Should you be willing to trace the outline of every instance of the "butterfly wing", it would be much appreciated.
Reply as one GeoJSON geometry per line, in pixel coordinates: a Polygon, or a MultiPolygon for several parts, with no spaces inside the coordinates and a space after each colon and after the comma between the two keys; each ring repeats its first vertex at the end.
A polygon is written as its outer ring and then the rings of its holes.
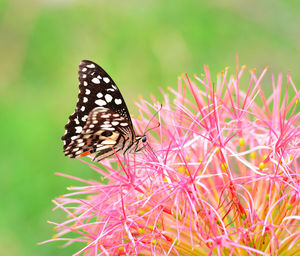
{"type": "Polygon", "coordinates": [[[70,144],[66,147],[65,152],[66,156],[74,157],[82,155],[87,155],[91,153],[96,153],[98,161],[113,154],[119,150],[123,150],[129,141],[133,141],[131,130],[129,124],[128,120],[119,114],[107,108],[102,107],[98,107],[91,111],[85,125],[82,130],[82,132],[74,137],[70,144]]]}
{"type": "MultiPolygon", "coordinates": [[[[111,116],[118,114],[120,118],[124,118],[123,123],[127,122],[127,127],[126,129],[127,133],[131,134],[131,137],[135,136],[130,116],[125,102],[118,88],[110,77],[102,68],[92,61],[82,60],[79,66],[79,90],[78,101],[74,113],[69,117],[69,121],[65,127],[65,135],[61,137],[64,142],[64,151],[66,156],[74,157],[80,154],[76,153],[70,148],[78,148],[78,145],[83,145],[76,152],[81,152],[82,149],[89,149],[96,138],[85,141],[79,141],[89,128],[86,128],[87,122],[88,119],[93,116],[93,110],[97,108],[97,113],[102,113],[99,108],[105,109],[105,113],[111,113],[111,116]],[[81,143],[88,143],[89,147],[88,148],[84,145],[81,143]]],[[[102,114],[97,116],[101,130],[101,125],[103,125],[105,121],[109,121],[113,122],[113,119],[106,120],[105,117],[102,121],[101,119],[102,114]]],[[[98,142],[103,139],[98,138],[98,142]]],[[[121,129],[119,133],[123,133],[121,129]]]]}

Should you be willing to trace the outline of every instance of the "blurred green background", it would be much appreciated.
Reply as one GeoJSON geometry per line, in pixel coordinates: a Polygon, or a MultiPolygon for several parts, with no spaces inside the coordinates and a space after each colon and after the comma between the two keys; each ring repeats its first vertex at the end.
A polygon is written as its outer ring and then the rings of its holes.
{"type": "MultiPolygon", "coordinates": [[[[50,200],[66,192],[66,187],[76,183],[53,174],[57,171],[85,178],[97,178],[95,173],[81,162],[63,157],[61,138],[69,114],[73,112],[78,91],[77,68],[81,59],[92,59],[108,71],[120,88],[129,105],[131,113],[136,113],[132,100],[142,93],[147,99],[150,93],[159,94],[159,87],[176,86],[178,75],[184,72],[201,74],[204,64],[208,64],[214,74],[228,66],[234,69],[235,53],[239,54],[240,64],[247,64],[248,69],[256,67],[258,71],[270,64],[269,79],[271,73],[277,74],[281,71],[285,76],[290,70],[296,86],[300,81],[300,3],[296,0],[255,0],[249,1],[231,0],[227,1],[213,0],[161,1],[157,0],[97,1],[48,0],[34,1],[0,0],[0,91],[1,95],[0,110],[1,151],[0,156],[1,163],[0,182],[1,203],[0,210],[0,255],[71,255],[83,245],[73,245],[65,249],[58,248],[61,243],[54,243],[38,246],[38,242],[51,238],[54,232],[46,220],[62,221],[65,216],[60,212],[52,212],[53,205],[50,200]]],[[[270,80],[263,85],[270,86],[270,80]]]]}

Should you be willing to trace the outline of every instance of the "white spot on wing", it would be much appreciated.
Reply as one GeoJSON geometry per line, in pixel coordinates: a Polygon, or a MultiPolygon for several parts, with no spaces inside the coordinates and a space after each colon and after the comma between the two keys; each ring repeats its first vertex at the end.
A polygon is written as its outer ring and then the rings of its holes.
{"type": "Polygon", "coordinates": [[[76,126],[75,129],[76,129],[76,133],[81,133],[82,129],[82,127],[80,126],[76,126]]]}
{"type": "Polygon", "coordinates": [[[93,78],[92,81],[94,84],[100,84],[100,80],[97,78],[93,78]]]}
{"type": "Polygon", "coordinates": [[[102,98],[103,96],[103,95],[100,91],[97,95],[98,98],[102,98]]]}
{"type": "Polygon", "coordinates": [[[86,115],[80,119],[83,121],[86,121],[88,117],[88,115],[86,115]]]}
{"type": "Polygon", "coordinates": [[[88,100],[88,98],[87,97],[83,97],[83,101],[85,104],[88,100]]]}
{"type": "Polygon", "coordinates": [[[118,105],[120,105],[122,102],[122,100],[120,99],[115,99],[115,103],[118,105]]]}
{"type": "Polygon", "coordinates": [[[86,72],[87,70],[87,68],[83,68],[82,71],[82,72],[86,72]]]}
{"type": "Polygon", "coordinates": [[[82,106],[81,109],[81,111],[85,111],[85,106],[82,106]]]}
{"type": "Polygon", "coordinates": [[[109,94],[106,94],[105,97],[105,99],[108,103],[112,101],[113,97],[109,94]]]}
{"type": "Polygon", "coordinates": [[[115,128],[110,127],[112,128],[108,127],[104,129],[106,130],[115,131],[115,128]]]}
{"type": "Polygon", "coordinates": [[[103,80],[105,83],[109,83],[110,81],[111,80],[107,77],[104,77],[103,80]]]}
{"type": "Polygon", "coordinates": [[[85,80],[83,83],[84,86],[87,86],[88,84],[85,80]]]}
{"type": "Polygon", "coordinates": [[[91,91],[88,89],[85,90],[86,95],[89,95],[91,91]]]}
{"type": "Polygon", "coordinates": [[[100,128],[107,128],[113,126],[110,124],[104,124],[100,126],[102,127],[100,128]]]}
{"type": "Polygon", "coordinates": [[[79,121],[77,117],[75,120],[74,118],[75,123],[78,124],[79,124],[79,121]]]}
{"type": "Polygon", "coordinates": [[[119,124],[119,122],[118,121],[114,121],[110,123],[114,126],[115,126],[119,124]]]}
{"type": "Polygon", "coordinates": [[[120,123],[121,126],[128,126],[128,123],[120,123]]]}
{"type": "Polygon", "coordinates": [[[116,143],[116,141],[110,140],[105,140],[100,144],[105,145],[112,145],[116,143]]]}
{"type": "Polygon", "coordinates": [[[99,99],[95,101],[96,104],[100,106],[103,106],[107,104],[106,101],[99,99]]]}
{"type": "Polygon", "coordinates": [[[88,76],[85,74],[83,74],[82,77],[85,78],[88,76]]]}
{"type": "Polygon", "coordinates": [[[95,68],[95,65],[94,64],[90,64],[85,67],[91,68],[95,68]]]}

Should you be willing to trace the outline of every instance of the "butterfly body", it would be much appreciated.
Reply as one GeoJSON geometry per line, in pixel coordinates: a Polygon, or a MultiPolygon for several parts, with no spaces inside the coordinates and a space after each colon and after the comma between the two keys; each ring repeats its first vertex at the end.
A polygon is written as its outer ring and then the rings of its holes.
{"type": "Polygon", "coordinates": [[[112,155],[116,152],[127,153],[139,151],[146,140],[146,135],[139,136],[135,134],[130,116],[125,102],[118,88],[108,74],[100,67],[96,63],[86,60],[82,60],[79,66],[79,90],[78,101],[74,113],[69,117],[69,121],[65,127],[65,135],[61,137],[64,142],[64,149],[65,155],[73,158],[79,156],[83,156],[95,153],[94,161],[100,161],[105,158],[112,155]]]}

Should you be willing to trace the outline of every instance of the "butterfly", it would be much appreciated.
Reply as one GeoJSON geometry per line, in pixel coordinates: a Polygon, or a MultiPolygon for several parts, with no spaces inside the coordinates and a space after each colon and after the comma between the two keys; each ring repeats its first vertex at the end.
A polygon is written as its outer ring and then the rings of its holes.
{"type": "Polygon", "coordinates": [[[65,133],[62,137],[64,144],[64,152],[66,156],[72,158],[89,155],[95,153],[94,161],[98,162],[112,155],[116,152],[120,152],[124,154],[128,152],[136,152],[142,149],[147,140],[146,135],[136,135],[133,126],[129,112],[125,102],[118,88],[112,79],[102,68],[92,61],[86,60],[82,60],[79,66],[79,88],[78,101],[74,113],[69,116],[69,121],[65,126],[65,133]]]}

